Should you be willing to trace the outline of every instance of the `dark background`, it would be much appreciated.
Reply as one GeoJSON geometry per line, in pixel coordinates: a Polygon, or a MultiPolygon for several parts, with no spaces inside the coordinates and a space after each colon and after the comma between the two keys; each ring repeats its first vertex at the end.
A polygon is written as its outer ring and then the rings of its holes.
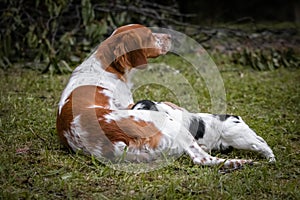
{"type": "MultiPolygon", "coordinates": [[[[292,0],[285,1],[281,0],[257,0],[247,1],[229,0],[189,1],[185,0],[147,1],[138,0],[128,1],[112,0],[108,1],[90,0],[52,0],[44,1],[0,0],[0,68],[9,69],[18,63],[21,68],[29,68],[46,72],[52,69],[56,72],[63,73],[63,69],[70,71],[72,67],[82,61],[93,48],[106,38],[118,27],[126,24],[137,23],[147,26],[156,26],[174,29],[185,33],[194,38],[205,46],[208,50],[218,48],[224,53],[231,52],[247,42],[246,50],[259,48],[262,43],[269,48],[276,49],[283,46],[298,51],[299,41],[300,5],[300,1],[292,0]],[[244,29],[238,26],[244,24],[244,29]],[[233,38],[237,38],[233,41],[228,41],[233,38]],[[227,45],[222,43],[227,40],[227,45]],[[263,29],[261,24],[266,25],[263,29]],[[225,36],[220,39],[220,35],[225,36]]],[[[251,53],[250,57],[255,56],[251,53]]]]}
{"type": "Polygon", "coordinates": [[[178,1],[180,10],[183,13],[194,13],[197,15],[193,20],[194,23],[202,24],[203,23],[228,22],[236,21],[243,18],[251,18],[252,20],[265,22],[267,21],[272,22],[277,21],[288,21],[299,22],[300,18],[300,1],[294,0],[285,1],[279,0],[251,0],[245,1],[235,0],[221,1],[223,0],[197,1],[185,1],[182,0],[178,1]]]}

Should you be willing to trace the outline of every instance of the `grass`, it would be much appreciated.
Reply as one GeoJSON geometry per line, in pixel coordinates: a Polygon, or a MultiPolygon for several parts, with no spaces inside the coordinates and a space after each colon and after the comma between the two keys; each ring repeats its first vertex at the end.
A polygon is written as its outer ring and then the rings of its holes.
{"type": "MultiPolygon", "coordinates": [[[[56,108],[61,93],[70,75],[44,75],[28,70],[20,70],[0,71],[0,166],[0,199],[157,199],[299,199],[300,171],[300,134],[299,130],[300,96],[300,69],[280,69],[273,71],[259,72],[236,66],[227,67],[220,66],[227,97],[227,112],[239,115],[260,135],[269,143],[277,157],[277,161],[275,165],[268,164],[265,160],[255,153],[242,151],[234,151],[227,155],[218,155],[227,158],[231,157],[250,158],[261,162],[258,166],[245,167],[244,169],[225,174],[218,173],[217,167],[203,167],[193,165],[189,158],[184,155],[166,167],[147,173],[134,174],[112,169],[86,156],[71,153],[61,147],[57,141],[55,127],[56,108]]],[[[209,94],[202,80],[197,78],[183,63],[179,68],[180,72],[190,83],[197,95],[200,111],[205,112],[209,111],[211,105],[209,94]]],[[[151,98],[158,100],[170,100],[178,103],[178,99],[174,92],[158,85],[151,84],[142,86],[135,90],[135,99],[151,98]]],[[[175,56],[167,56],[161,60],[167,62],[177,62],[175,56]]]]}

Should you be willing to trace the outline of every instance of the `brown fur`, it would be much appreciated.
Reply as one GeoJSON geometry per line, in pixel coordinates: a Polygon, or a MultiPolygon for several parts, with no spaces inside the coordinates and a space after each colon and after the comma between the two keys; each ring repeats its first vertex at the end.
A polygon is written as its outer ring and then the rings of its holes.
{"type": "Polygon", "coordinates": [[[147,64],[147,58],[154,58],[160,55],[159,50],[155,48],[154,41],[155,40],[152,35],[152,32],[147,28],[143,26],[139,25],[128,26],[117,29],[117,31],[100,45],[97,51],[97,56],[104,66],[107,71],[117,74],[121,77],[128,71],[135,67],[140,67],[144,68],[147,64]]]}
{"type": "Polygon", "coordinates": [[[57,116],[57,129],[59,137],[63,145],[69,147],[69,146],[63,133],[70,129],[70,125],[73,120],[73,114],[75,117],[79,112],[82,117],[80,123],[83,130],[89,133],[88,137],[90,146],[87,148],[96,148],[96,145],[99,144],[99,140],[106,141],[101,143],[103,144],[102,148],[104,152],[109,152],[113,150],[111,143],[123,141],[126,145],[140,148],[146,144],[151,148],[156,148],[160,140],[162,133],[151,123],[143,121],[136,121],[131,117],[125,118],[119,121],[113,121],[108,123],[103,117],[103,116],[113,111],[103,108],[87,108],[94,105],[107,107],[108,103],[108,98],[100,92],[104,88],[92,86],[83,86],[74,90],[68,100],[69,100],[64,106],[62,110],[62,114],[57,116]],[[73,96],[76,95],[76,102],[73,101],[73,96]],[[98,123],[93,123],[94,119],[98,119],[98,123]],[[154,134],[149,136],[149,132],[154,134]],[[71,115],[68,113],[74,113],[71,115]]]}

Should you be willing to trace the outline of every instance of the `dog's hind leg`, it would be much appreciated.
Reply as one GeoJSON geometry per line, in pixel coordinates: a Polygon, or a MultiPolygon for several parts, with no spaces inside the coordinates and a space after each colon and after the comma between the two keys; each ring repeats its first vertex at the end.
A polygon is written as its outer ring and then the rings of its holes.
{"type": "Polygon", "coordinates": [[[275,162],[276,160],[272,150],[271,149],[265,141],[264,139],[256,135],[248,135],[244,133],[242,133],[238,135],[240,136],[232,137],[223,137],[222,142],[222,144],[226,146],[230,146],[237,149],[248,150],[254,151],[259,153],[265,156],[269,161],[270,162],[275,162]]]}
{"type": "Polygon", "coordinates": [[[225,127],[222,132],[221,137],[221,141],[222,145],[229,147],[230,146],[237,149],[248,150],[254,151],[260,153],[266,157],[269,161],[270,162],[275,162],[276,160],[274,155],[273,152],[264,139],[259,136],[239,117],[239,119],[228,119],[225,127]]]}
{"type": "Polygon", "coordinates": [[[238,159],[225,159],[214,157],[210,155],[203,150],[201,148],[197,143],[198,142],[193,142],[186,150],[187,153],[192,159],[195,164],[210,166],[219,165],[223,164],[225,168],[231,168],[236,169],[241,167],[246,164],[252,164],[253,162],[252,160],[238,159]]]}

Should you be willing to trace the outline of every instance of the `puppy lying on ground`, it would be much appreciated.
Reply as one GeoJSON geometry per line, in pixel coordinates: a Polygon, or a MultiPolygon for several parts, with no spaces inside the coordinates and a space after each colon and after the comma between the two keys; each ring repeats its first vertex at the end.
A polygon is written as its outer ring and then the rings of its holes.
{"type": "MultiPolygon", "coordinates": [[[[150,110],[160,112],[164,112],[177,121],[182,123],[183,126],[190,131],[200,147],[207,152],[214,150],[219,150],[223,151],[229,148],[233,148],[254,151],[260,153],[264,156],[271,162],[275,162],[275,157],[272,151],[264,139],[259,136],[244,122],[240,116],[224,114],[191,113],[173,104],[160,102],[155,102],[148,100],[141,100],[132,107],[133,110],[150,110]]],[[[203,165],[208,158],[204,157],[200,161],[203,165]]]]}

